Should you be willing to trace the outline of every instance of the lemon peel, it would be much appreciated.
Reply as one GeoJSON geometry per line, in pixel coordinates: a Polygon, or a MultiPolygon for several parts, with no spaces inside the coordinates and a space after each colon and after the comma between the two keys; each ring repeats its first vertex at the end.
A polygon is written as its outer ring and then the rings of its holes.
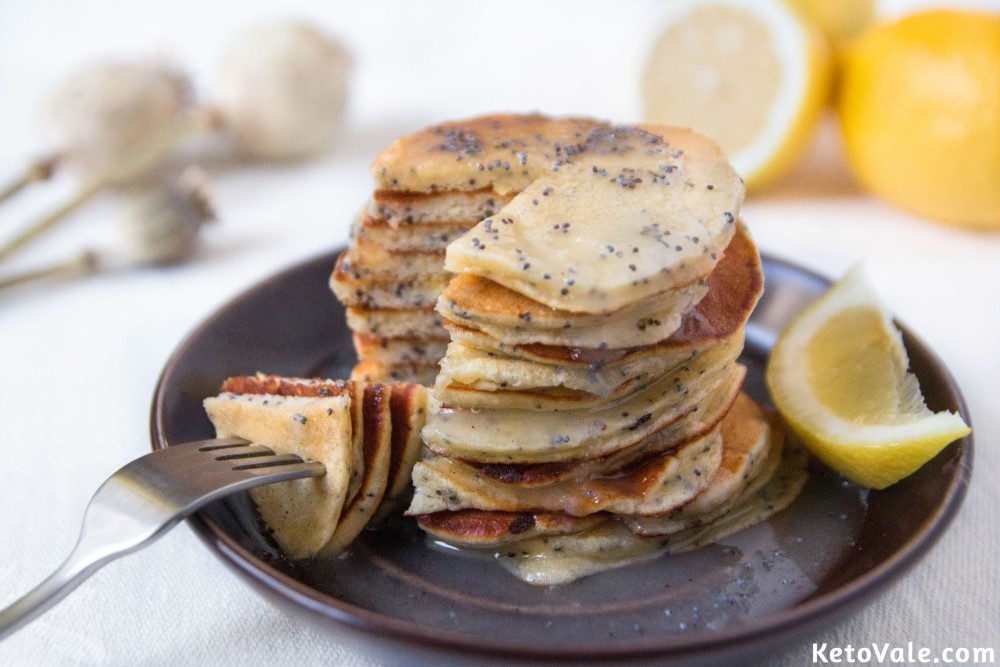
{"type": "Polygon", "coordinates": [[[871,191],[906,210],[940,222],[983,230],[1000,231],[1000,14],[953,10],[925,11],[872,29],[851,46],[845,58],[837,106],[850,164],[859,181],[871,191]]]}

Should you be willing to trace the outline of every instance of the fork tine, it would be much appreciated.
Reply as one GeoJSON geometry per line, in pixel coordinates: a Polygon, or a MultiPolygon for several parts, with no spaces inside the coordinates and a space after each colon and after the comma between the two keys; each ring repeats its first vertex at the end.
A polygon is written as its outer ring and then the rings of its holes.
{"type": "Polygon", "coordinates": [[[284,481],[309,477],[322,477],[326,472],[325,466],[321,463],[313,461],[305,461],[293,455],[270,457],[266,461],[242,464],[233,469],[242,474],[254,477],[265,476],[271,477],[275,481],[284,481]]]}
{"type": "Polygon", "coordinates": [[[275,454],[271,456],[260,457],[260,460],[256,460],[243,463],[238,463],[232,467],[235,470],[248,470],[258,468],[262,468],[275,467],[307,462],[298,456],[293,454],[289,454],[281,455],[275,454]]]}
{"type": "MultiPolygon", "coordinates": [[[[226,461],[239,459],[274,455],[274,451],[267,447],[259,445],[248,445],[241,447],[225,447],[227,448],[208,450],[213,454],[213,458],[217,461],[226,461]]],[[[207,451],[203,449],[198,451],[207,451]]]]}
{"type": "Polygon", "coordinates": [[[229,438],[222,438],[205,440],[181,444],[172,446],[192,446],[198,449],[198,451],[203,451],[207,452],[222,449],[244,446],[250,443],[242,438],[233,437],[229,438]]]}

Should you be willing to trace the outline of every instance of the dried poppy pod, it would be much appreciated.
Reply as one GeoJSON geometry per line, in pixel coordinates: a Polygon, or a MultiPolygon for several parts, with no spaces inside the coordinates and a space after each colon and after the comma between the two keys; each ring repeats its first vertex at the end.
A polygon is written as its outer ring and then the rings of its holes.
{"type": "Polygon", "coordinates": [[[138,143],[161,134],[186,113],[191,111],[193,105],[192,84],[187,74],[168,64],[150,61],[111,60],[92,64],[74,74],[52,94],[45,106],[44,115],[56,138],[56,145],[66,161],[83,172],[96,173],[108,171],[129,150],[138,143]]]}
{"type": "Polygon", "coordinates": [[[222,66],[216,94],[216,105],[227,127],[243,151],[252,156],[270,159],[293,159],[319,154],[328,149],[336,138],[347,100],[347,80],[351,62],[349,54],[340,43],[308,24],[292,21],[279,21],[256,26],[239,36],[230,48],[222,66]]]}
{"type": "Polygon", "coordinates": [[[0,191],[0,203],[33,182],[47,180],[61,164],[68,163],[92,182],[100,181],[102,185],[129,179],[158,163],[172,142],[163,142],[158,138],[174,134],[176,126],[188,120],[193,109],[192,85],[187,74],[168,63],[146,60],[108,60],[94,63],[76,71],[50,95],[40,113],[54,138],[54,149],[51,154],[30,164],[18,178],[0,191]],[[152,142],[157,143],[157,150],[136,149],[152,142]]]}
{"type": "Polygon", "coordinates": [[[118,229],[131,263],[141,265],[162,265],[178,263],[188,259],[196,249],[201,229],[206,223],[216,219],[210,195],[207,176],[199,167],[188,167],[177,180],[157,188],[130,192],[125,195],[118,223],[118,229]]]}
{"type": "Polygon", "coordinates": [[[202,227],[216,218],[207,176],[199,167],[190,166],[181,172],[180,176],[163,184],[152,187],[135,186],[121,190],[121,207],[116,229],[120,236],[120,251],[109,253],[86,249],[70,259],[38,269],[0,277],[0,291],[10,288],[41,281],[68,281],[105,270],[115,272],[146,266],[161,266],[183,262],[193,255],[197,247],[202,227]]]}

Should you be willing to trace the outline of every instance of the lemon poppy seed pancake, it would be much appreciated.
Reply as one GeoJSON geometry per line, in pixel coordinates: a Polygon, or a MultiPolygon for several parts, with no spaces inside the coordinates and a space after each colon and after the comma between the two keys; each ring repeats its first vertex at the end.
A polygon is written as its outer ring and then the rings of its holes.
{"type": "Polygon", "coordinates": [[[797,447],[783,448],[781,431],[772,429],[772,419],[744,394],[722,425],[723,462],[707,486],[693,500],[663,517],[634,517],[602,512],[580,517],[552,512],[511,512],[475,510],[443,511],[417,516],[419,525],[433,536],[453,544],[498,549],[497,559],[511,559],[504,565],[531,583],[565,583],[588,572],[595,572],[663,553],[678,553],[716,542],[737,531],[761,521],[787,506],[798,494],[807,477],[805,453],[797,447]],[[635,529],[642,525],[665,527],[659,532],[640,534],[635,529]],[[747,476],[747,482],[721,484],[721,481],[747,476]]]}
{"type": "Polygon", "coordinates": [[[401,191],[411,193],[431,193],[486,190],[502,195],[522,191],[540,176],[550,171],[554,162],[570,159],[581,150],[589,132],[607,125],[598,121],[579,118],[557,119],[538,114],[494,114],[436,125],[397,140],[378,155],[370,166],[378,191],[401,191]]]}
{"type": "Polygon", "coordinates": [[[548,307],[487,279],[470,274],[462,274],[452,279],[436,304],[437,311],[450,321],[471,327],[510,344],[539,344],[599,348],[613,344],[617,347],[639,346],[654,343],[667,337],[679,326],[683,313],[698,303],[707,291],[707,280],[703,278],[686,287],[650,296],[613,312],[596,314],[579,313],[548,307]]]}
{"type": "Polygon", "coordinates": [[[595,527],[607,520],[606,515],[596,514],[580,518],[557,512],[511,512],[472,510],[461,510],[452,512],[439,512],[415,517],[419,525],[425,532],[450,544],[479,548],[500,546],[515,541],[538,537],[576,533],[595,527]]]}
{"type": "Polygon", "coordinates": [[[675,449],[683,444],[702,437],[718,426],[721,421],[728,413],[740,391],[742,378],[738,378],[722,391],[713,392],[697,409],[689,408],[677,419],[655,431],[632,446],[598,457],[536,463],[486,463],[447,457],[453,466],[473,468],[472,473],[482,477],[526,487],[546,485],[566,480],[584,481],[596,477],[613,475],[634,463],[650,456],[675,449]]]}
{"type": "Polygon", "coordinates": [[[489,188],[473,191],[445,191],[430,193],[415,193],[396,190],[375,190],[368,206],[368,213],[372,218],[383,221],[391,227],[399,227],[406,225],[429,223],[435,224],[477,222],[492,215],[510,201],[516,193],[498,194],[489,188]]]}
{"type": "Polygon", "coordinates": [[[586,480],[566,480],[544,485],[526,487],[492,480],[481,475],[465,474],[441,457],[429,458],[417,463],[412,473],[416,492],[407,514],[427,514],[444,510],[479,509],[517,512],[530,510],[559,511],[576,516],[584,516],[604,511],[621,514],[655,516],[667,513],[693,498],[705,488],[720,463],[722,454],[722,435],[717,427],[709,433],[668,452],[657,454],[619,470],[613,476],[596,476],[586,480]]]}
{"type": "Polygon", "coordinates": [[[427,390],[419,384],[400,382],[390,384],[390,410],[392,429],[387,485],[382,502],[371,521],[376,523],[389,516],[399,512],[408,505],[412,496],[411,473],[413,467],[420,457],[422,446],[419,433],[426,418],[426,406],[427,390]]]}
{"type": "Polygon", "coordinates": [[[431,338],[420,336],[408,336],[386,337],[370,334],[356,333],[352,336],[355,347],[360,357],[393,366],[410,364],[415,365],[433,365],[444,355],[448,342],[447,338],[431,338]]]}
{"type": "Polygon", "coordinates": [[[266,446],[281,454],[294,453],[325,464],[326,474],[321,477],[272,485],[253,490],[252,494],[265,522],[273,529],[276,542],[293,558],[305,557],[321,550],[329,541],[335,530],[348,494],[354,436],[351,423],[351,397],[347,394],[318,398],[299,397],[273,398],[257,395],[244,396],[225,393],[205,400],[205,408],[219,437],[236,436],[266,446]]]}
{"type": "MultiPolygon", "coordinates": [[[[758,252],[742,225],[708,280],[708,295],[698,305],[684,313],[678,331],[656,344],[637,347],[594,349],[538,345],[511,345],[483,332],[450,322],[446,324],[453,340],[442,362],[435,390],[445,403],[470,407],[495,407],[499,402],[489,399],[490,393],[505,389],[507,393],[553,388],[562,388],[604,397],[623,392],[624,385],[653,376],[658,376],[690,360],[702,350],[727,339],[742,339],[744,326],[762,291],[763,279],[758,252]]],[[[458,276],[448,290],[463,277],[458,276]]]]}
{"type": "Polygon", "coordinates": [[[748,490],[757,490],[767,483],[777,470],[781,460],[784,437],[783,431],[776,420],[745,394],[741,395],[721,425],[724,444],[722,460],[705,489],[689,502],[668,515],[659,517],[628,517],[625,521],[636,534],[647,536],[668,534],[711,522],[729,511],[748,490]]]}
{"type": "Polygon", "coordinates": [[[526,582],[538,585],[549,585],[566,583],[587,575],[619,567],[656,556],[683,553],[716,543],[744,529],[762,522],[788,507],[799,495],[808,477],[806,468],[808,460],[804,450],[798,447],[790,447],[773,475],[761,488],[745,491],[729,511],[713,521],[663,536],[645,537],[636,535],[622,522],[610,518],[579,532],[506,542],[496,556],[506,569],[526,582]]]}
{"type": "Polygon", "coordinates": [[[530,184],[497,214],[481,222],[465,236],[448,247],[444,268],[452,272],[480,275],[553,308],[576,312],[609,313],[652,295],[689,284],[710,272],[735,231],[735,222],[743,196],[743,185],[715,143],[689,130],[657,127],[658,134],[639,128],[602,127],[591,131],[573,162],[560,164],[530,184]]]}
{"type": "Polygon", "coordinates": [[[357,239],[344,254],[340,263],[340,271],[351,276],[355,281],[366,280],[376,281],[397,280],[443,273],[441,252],[435,251],[396,251],[390,250],[374,242],[357,239]]]}
{"type": "Polygon", "coordinates": [[[443,324],[443,318],[430,308],[416,308],[402,309],[349,307],[345,310],[348,327],[356,334],[370,334],[390,338],[425,338],[448,339],[449,335],[443,324]]]}
{"type": "MultiPolygon", "coordinates": [[[[563,386],[545,386],[541,384],[553,373],[547,372],[549,368],[538,365],[526,370],[517,380],[527,383],[536,371],[542,371],[539,386],[518,388],[510,384],[490,390],[476,389],[454,384],[441,386],[440,374],[434,388],[434,396],[446,408],[478,410],[477,415],[489,410],[551,411],[556,412],[609,409],[619,406],[635,405],[634,394],[659,391],[666,379],[673,385],[680,401],[697,390],[706,382],[712,382],[722,367],[733,362],[742,349],[743,339],[737,335],[725,341],[701,348],[694,348],[676,365],[659,369],[659,373],[641,372],[634,377],[625,378],[610,394],[602,395],[563,386]]],[[[578,415],[564,415],[565,419],[580,418],[578,415]]],[[[441,363],[446,365],[449,359],[447,353],[441,363]]],[[[660,360],[656,355],[650,355],[649,360],[660,360]]]]}
{"type": "Polygon", "coordinates": [[[351,380],[360,382],[415,383],[426,387],[433,384],[439,368],[437,364],[408,363],[404,364],[389,364],[371,359],[364,359],[354,366],[351,373],[351,380]]]}
{"type": "MultiPolygon", "coordinates": [[[[763,291],[764,277],[757,248],[742,222],[717,266],[708,277],[708,290],[695,307],[685,313],[677,330],[666,339],[655,346],[658,353],[679,349],[698,341],[710,341],[743,334],[743,329],[763,291]]],[[[575,345],[511,344],[470,327],[466,321],[461,323],[445,320],[444,325],[450,332],[452,340],[483,351],[545,364],[607,367],[651,351],[651,346],[617,346],[594,349],[575,345]]]]}
{"type": "Polygon", "coordinates": [[[368,309],[431,309],[441,292],[448,285],[449,275],[441,270],[422,274],[416,272],[408,277],[377,275],[363,276],[345,267],[346,252],[339,257],[330,280],[330,288],[344,306],[368,309]]]}
{"type": "Polygon", "coordinates": [[[223,385],[221,395],[204,400],[205,408],[220,437],[237,436],[269,447],[279,453],[290,453],[325,464],[326,474],[322,477],[268,485],[251,490],[252,498],[279,545],[291,558],[303,558],[319,553],[334,553],[346,547],[374,517],[383,518],[409,500],[411,470],[420,452],[419,431],[425,419],[426,389],[414,384],[387,385],[261,375],[229,378],[223,385]]]}
{"type": "Polygon", "coordinates": [[[386,220],[374,218],[368,213],[363,213],[356,220],[352,228],[351,237],[359,243],[369,242],[391,251],[404,252],[412,251],[423,252],[443,252],[449,243],[460,237],[477,223],[478,219],[468,222],[430,222],[420,225],[409,223],[404,223],[397,226],[390,225],[386,220]]]}
{"type": "Polygon", "coordinates": [[[431,451],[444,456],[485,463],[540,463],[599,458],[641,443],[646,437],[678,421],[687,414],[701,411],[700,405],[714,395],[727,392],[732,386],[741,383],[745,372],[741,365],[730,363],[705,372],[692,374],[691,379],[698,378],[691,386],[673,382],[673,377],[661,378],[645,390],[633,393],[626,400],[590,411],[563,410],[559,411],[495,410],[467,410],[444,407],[432,395],[428,402],[429,416],[421,437],[431,451]]]}

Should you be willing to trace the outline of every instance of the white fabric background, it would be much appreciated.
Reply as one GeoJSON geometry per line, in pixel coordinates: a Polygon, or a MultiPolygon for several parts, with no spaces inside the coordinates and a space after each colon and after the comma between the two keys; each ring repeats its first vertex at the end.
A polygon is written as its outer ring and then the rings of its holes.
{"type": "MultiPolygon", "coordinates": [[[[97,57],[160,54],[191,70],[202,92],[210,94],[216,64],[230,37],[255,19],[293,15],[315,20],[348,44],[355,58],[349,111],[340,143],[331,156],[310,164],[247,168],[210,163],[221,221],[208,232],[199,261],[178,268],[103,275],[70,285],[0,295],[0,606],[10,602],[53,570],[72,547],[86,502],[103,479],[125,462],[148,451],[148,413],[152,391],[162,365],[184,334],[235,294],[282,267],[344,243],[350,219],[372,188],[366,165],[377,151],[395,137],[436,121],[496,110],[529,110],[592,115],[626,121],[638,119],[637,72],[658,2],[555,2],[267,2],[263,0],[79,3],[55,0],[26,3],[0,2],[0,175],[10,174],[47,145],[35,118],[42,96],[76,67],[97,57]]],[[[835,645],[880,643],[1000,648],[1000,575],[995,563],[1000,537],[996,513],[1000,492],[990,473],[1000,467],[997,388],[1000,360],[1000,236],[950,230],[913,217],[860,193],[845,171],[832,124],[827,126],[805,162],[781,188],[750,198],[743,213],[762,248],[835,278],[862,257],[886,302],[945,359],[971,405],[977,443],[976,472],[965,506],[937,547],[908,576],[868,608],[815,638],[835,645]]],[[[0,645],[0,665],[413,664],[403,656],[365,654],[333,631],[318,632],[276,611],[226,569],[183,525],[149,548],[108,566],[37,622],[0,645]]],[[[66,256],[86,244],[113,244],[113,202],[103,197],[5,268],[25,268],[66,256]]],[[[73,181],[66,175],[0,208],[0,239],[71,191],[73,181]]],[[[781,665],[808,662],[810,646],[805,642],[773,657],[781,665]]],[[[886,5],[894,13],[910,3],[898,0],[886,5]]]]}

